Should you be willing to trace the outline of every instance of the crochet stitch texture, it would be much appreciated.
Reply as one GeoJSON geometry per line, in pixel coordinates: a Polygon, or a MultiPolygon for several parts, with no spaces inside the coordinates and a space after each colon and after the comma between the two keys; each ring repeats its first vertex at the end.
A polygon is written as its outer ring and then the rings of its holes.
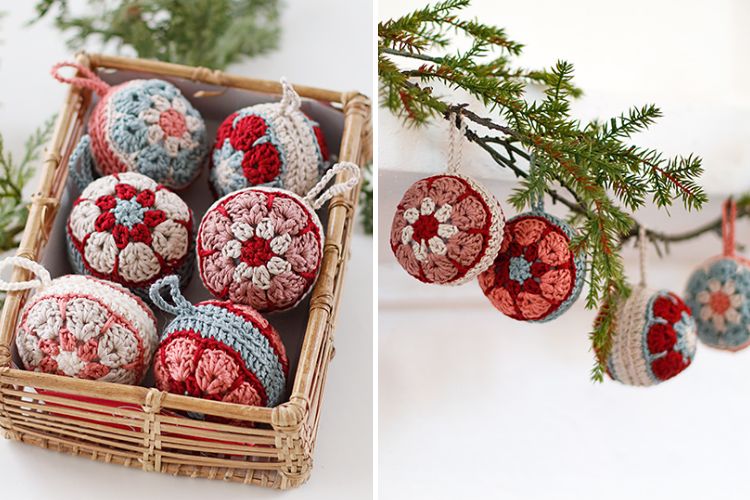
{"type": "Polygon", "coordinates": [[[491,265],[500,247],[504,225],[504,216],[498,201],[480,185],[468,177],[458,174],[440,174],[417,181],[405,193],[398,206],[392,222],[390,238],[391,248],[401,266],[411,275],[425,283],[459,285],[472,279],[491,265]]]}
{"type": "Polygon", "coordinates": [[[542,322],[553,320],[568,310],[580,295],[585,275],[585,257],[581,255],[577,257],[569,249],[570,240],[574,235],[572,228],[560,219],[540,210],[535,210],[512,218],[505,224],[505,232],[500,250],[492,266],[480,275],[478,280],[481,288],[492,304],[504,314],[516,320],[542,322]]]}
{"type": "Polygon", "coordinates": [[[209,208],[199,226],[197,238],[197,251],[200,276],[207,289],[216,297],[251,306],[263,313],[292,308],[308,294],[317,277],[321,264],[324,236],[321,222],[311,207],[299,196],[291,192],[275,188],[253,187],[232,193],[220,199],[209,208]]]}
{"type": "Polygon", "coordinates": [[[121,172],[139,172],[170,188],[179,189],[187,187],[198,175],[208,150],[208,141],[205,124],[200,114],[172,83],[159,79],[133,80],[111,87],[86,67],[71,63],[61,63],[52,68],[53,75],[60,81],[83,87],[92,88],[100,97],[91,113],[88,123],[88,134],[81,139],[76,154],[71,157],[71,162],[83,160],[89,169],[91,164],[101,176],[121,172]],[[71,66],[77,69],[84,77],[65,78],[59,75],[59,69],[64,66],[71,66]]]}
{"type": "Polygon", "coordinates": [[[207,301],[192,305],[180,294],[176,276],[169,276],[155,283],[150,291],[152,299],[159,307],[176,316],[165,328],[154,359],[154,373],[157,386],[160,390],[202,398],[256,406],[277,406],[282,400],[289,368],[284,346],[277,331],[252,307],[227,301],[207,301]],[[166,302],[160,294],[165,288],[171,295],[172,303],[166,302]]]}
{"type": "Polygon", "coordinates": [[[71,263],[77,274],[88,274],[126,286],[144,298],[148,297],[148,288],[154,281],[168,274],[178,274],[184,286],[190,281],[194,267],[193,213],[179,196],[144,175],[132,171],[99,178],[84,189],[79,198],[75,201],[67,222],[68,251],[71,263]]]}
{"type": "Polygon", "coordinates": [[[626,300],[621,301],[616,312],[611,351],[607,361],[608,374],[611,378],[627,385],[646,386],[654,385],[674,377],[690,365],[694,357],[697,343],[696,324],[689,308],[679,297],[670,292],[662,290],[655,292],[643,286],[637,286],[626,300]]]}
{"type": "Polygon", "coordinates": [[[247,187],[257,186],[280,187],[303,196],[318,181],[329,155],[324,136],[318,123],[312,120],[299,110],[299,97],[289,85],[283,82],[284,96],[281,102],[260,104],[241,109],[228,116],[219,127],[211,155],[210,183],[219,197],[247,187]]]}
{"type": "Polygon", "coordinates": [[[157,343],[156,321],[152,312],[140,299],[119,285],[88,276],[68,275],[53,280],[50,285],[38,291],[22,310],[16,336],[16,343],[23,366],[29,370],[87,379],[128,384],[139,384],[148,368],[157,343]]]}

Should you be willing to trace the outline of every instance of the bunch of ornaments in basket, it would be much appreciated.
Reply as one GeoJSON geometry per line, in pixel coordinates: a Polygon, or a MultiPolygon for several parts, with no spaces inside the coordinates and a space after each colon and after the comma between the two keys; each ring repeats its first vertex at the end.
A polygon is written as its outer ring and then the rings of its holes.
{"type": "Polygon", "coordinates": [[[80,378],[138,385],[152,366],[156,388],[174,393],[240,404],[274,406],[281,402],[288,374],[288,362],[281,336],[262,314],[294,309],[311,290],[321,269],[324,233],[317,211],[334,195],[353,189],[359,178],[358,166],[344,162],[330,166],[325,140],[319,125],[301,111],[301,99],[284,79],[282,100],[245,107],[224,118],[210,146],[204,119],[175,85],[160,79],[137,79],[111,87],[88,68],[72,63],[60,63],[51,71],[58,80],[93,91],[99,97],[89,115],[87,131],[69,158],[70,177],[80,192],[68,216],[66,230],[68,255],[75,274],[51,279],[44,267],[23,258],[11,258],[12,263],[30,269],[38,278],[12,286],[38,289],[21,312],[16,338],[19,357],[26,369],[80,378]],[[191,185],[208,161],[210,189],[218,197],[198,224],[190,207],[178,192],[191,185]],[[193,276],[196,262],[201,281],[215,299],[192,304],[181,293],[193,276]],[[174,317],[158,335],[153,306],[174,317]],[[60,75],[61,67],[72,66],[78,74],[70,78],[60,75]],[[340,171],[349,171],[344,181],[328,186],[340,171]]]}
{"type": "MultiPolygon", "coordinates": [[[[390,246],[398,262],[407,273],[423,283],[442,285],[461,285],[476,279],[488,300],[504,315],[523,322],[546,322],[556,319],[570,308],[580,295],[585,276],[586,260],[582,254],[575,255],[569,247],[575,230],[564,221],[546,212],[542,200],[535,201],[531,210],[506,220],[499,201],[476,180],[460,172],[460,144],[456,144],[454,129],[464,130],[459,118],[457,128],[452,115],[450,151],[447,172],[421,179],[409,187],[396,208],[390,232],[390,246]]],[[[646,285],[644,263],[646,231],[639,236],[641,257],[642,279],[629,295],[620,300],[613,315],[611,346],[606,361],[608,376],[627,385],[651,386],[672,378],[689,366],[694,357],[698,339],[714,348],[736,351],[750,345],[750,262],[735,254],[734,231],[735,203],[728,199],[723,208],[724,253],[705,262],[690,276],[683,300],[671,291],[650,289],[646,285]]],[[[595,321],[602,321],[603,310],[595,321]]]]}

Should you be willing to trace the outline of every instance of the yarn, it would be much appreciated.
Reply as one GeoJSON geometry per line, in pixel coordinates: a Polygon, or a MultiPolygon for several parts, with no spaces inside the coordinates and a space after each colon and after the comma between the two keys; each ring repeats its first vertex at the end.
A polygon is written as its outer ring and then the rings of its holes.
{"type": "Polygon", "coordinates": [[[397,207],[391,224],[390,243],[392,251],[400,265],[412,276],[425,283],[448,285],[460,285],[471,280],[490,266],[499,251],[505,220],[499,202],[479,184],[469,177],[458,173],[461,161],[462,143],[466,126],[459,116],[454,114],[450,116],[448,160],[447,172],[419,180],[407,189],[397,207]],[[452,125],[455,121],[458,125],[458,130],[452,125]]]}
{"type": "Polygon", "coordinates": [[[19,288],[17,284],[0,283],[0,290],[39,288],[22,309],[16,335],[16,344],[22,364],[28,370],[115,383],[136,384],[142,380],[148,368],[157,343],[156,322],[154,315],[141,299],[119,285],[89,276],[69,275],[50,280],[47,272],[33,270],[33,262],[21,257],[11,257],[0,262],[0,267],[12,264],[31,269],[37,276],[40,282],[27,282],[19,288]]]}
{"type": "MultiPolygon", "coordinates": [[[[89,69],[77,63],[63,62],[52,67],[52,74],[58,81],[93,90],[100,98],[92,110],[88,123],[88,135],[83,136],[70,160],[74,172],[78,171],[78,161],[83,162],[83,176],[90,177],[91,166],[101,175],[132,171],[147,175],[161,184],[174,189],[184,189],[197,177],[208,149],[208,143],[205,124],[200,114],[172,83],[158,79],[132,80],[116,86],[110,86],[89,69]],[[64,67],[75,68],[81,76],[67,78],[60,75],[59,70],[64,67]]],[[[83,183],[87,184],[90,178],[86,178],[83,183]]]]}
{"type": "Polygon", "coordinates": [[[154,374],[157,388],[173,393],[214,400],[254,406],[277,406],[282,400],[289,368],[284,346],[277,331],[254,309],[246,305],[212,300],[191,304],[180,294],[178,277],[168,276],[154,283],[150,291],[152,302],[175,317],[165,328],[154,358],[154,374]],[[162,296],[163,291],[168,292],[172,302],[166,301],[162,296]]]}
{"type": "Polygon", "coordinates": [[[310,291],[318,275],[322,260],[324,236],[322,224],[315,211],[332,196],[354,188],[359,178],[359,169],[356,165],[344,162],[335,165],[304,198],[292,192],[278,188],[260,187],[247,188],[227,195],[215,202],[204,215],[198,230],[197,251],[200,276],[205,286],[215,297],[250,306],[262,312],[285,310],[296,306],[310,291]],[[323,191],[326,184],[339,172],[344,170],[350,173],[350,178],[323,191]]]}
{"type": "Polygon", "coordinates": [[[215,192],[220,197],[246,187],[261,186],[283,188],[302,196],[318,182],[329,156],[328,150],[320,125],[300,111],[301,100],[290,84],[281,79],[283,94],[280,102],[260,104],[243,108],[229,115],[218,128],[210,162],[210,181],[215,192]]]}
{"type": "Polygon", "coordinates": [[[193,219],[192,212],[180,197],[146,176],[133,172],[126,172],[99,178],[86,187],[74,204],[68,218],[66,234],[69,258],[76,273],[88,274],[123,285],[144,298],[148,298],[148,288],[154,281],[168,274],[178,274],[184,287],[192,277],[194,264],[193,219]]]}
{"type": "Polygon", "coordinates": [[[654,385],[669,379],[680,373],[690,365],[694,357],[697,343],[696,324],[689,307],[677,295],[665,290],[656,291],[650,290],[643,285],[639,285],[632,291],[630,297],[619,302],[615,315],[610,354],[606,360],[607,372],[612,379],[628,385],[645,386],[654,385]]]}
{"type": "MultiPolygon", "coordinates": [[[[697,327],[691,311],[687,304],[675,294],[666,290],[654,291],[647,288],[645,265],[646,230],[642,225],[639,229],[640,282],[627,298],[621,298],[618,302],[613,317],[611,348],[606,361],[608,375],[613,379],[627,385],[648,386],[657,384],[676,376],[687,368],[694,358],[697,345],[697,327]]],[[[597,325],[605,311],[601,310],[594,325],[597,325]]]]}
{"type": "Polygon", "coordinates": [[[703,343],[715,348],[732,351],[740,350],[750,345],[750,262],[735,254],[734,228],[736,213],[736,206],[733,200],[728,200],[723,207],[722,228],[724,244],[723,254],[709,259],[696,269],[689,277],[685,293],[685,300],[696,316],[698,336],[703,343]]]}
{"type": "Polygon", "coordinates": [[[491,267],[479,275],[478,281],[483,292],[494,306],[504,314],[516,320],[536,322],[545,322],[555,319],[568,310],[580,295],[585,275],[585,259],[583,255],[575,256],[569,247],[571,238],[575,235],[572,228],[562,220],[547,213],[540,206],[529,212],[516,216],[507,221],[500,251],[491,267]]]}

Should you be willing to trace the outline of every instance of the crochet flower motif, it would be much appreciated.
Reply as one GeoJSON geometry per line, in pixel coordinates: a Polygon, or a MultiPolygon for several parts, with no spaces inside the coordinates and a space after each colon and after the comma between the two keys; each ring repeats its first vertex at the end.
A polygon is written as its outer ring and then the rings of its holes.
{"type": "Polygon", "coordinates": [[[477,275],[486,256],[495,253],[499,245],[499,237],[492,235],[493,221],[497,232],[502,231],[502,215],[498,208],[496,212],[490,210],[489,203],[497,203],[493,200],[487,201],[486,196],[462,177],[451,175],[438,175],[418,181],[407,190],[397,208],[393,221],[390,240],[392,250],[398,261],[407,272],[421,281],[429,283],[458,283],[477,275]]]}
{"type": "Polygon", "coordinates": [[[140,174],[129,172],[100,178],[89,185],[75,203],[70,215],[67,228],[72,260],[77,272],[83,272],[133,288],[144,288],[159,277],[173,273],[183,274],[181,269],[188,259],[192,229],[192,214],[183,201],[176,195],[154,181],[140,174]]]}
{"type": "Polygon", "coordinates": [[[294,306],[310,289],[318,273],[322,254],[322,229],[311,211],[300,198],[286,191],[267,188],[248,188],[220,199],[205,215],[198,232],[198,252],[201,277],[206,286],[216,297],[251,306],[260,311],[282,310],[294,306]]]}
{"type": "Polygon", "coordinates": [[[176,96],[170,100],[161,95],[150,95],[151,107],[139,112],[139,117],[148,125],[147,136],[149,144],[154,145],[163,144],[166,151],[171,157],[176,157],[181,150],[192,150],[198,147],[199,143],[192,138],[192,134],[198,132],[203,126],[202,120],[194,116],[188,115],[184,97],[176,96]]]}
{"type": "Polygon", "coordinates": [[[556,317],[567,309],[579,295],[583,279],[584,265],[582,259],[576,259],[569,247],[572,230],[563,222],[547,214],[533,212],[515,217],[508,221],[499,254],[491,267],[479,276],[480,286],[493,305],[506,315],[517,320],[544,321],[556,317]]]}
{"type": "Polygon", "coordinates": [[[648,351],[647,359],[653,374],[658,380],[663,381],[673,377],[681,372],[690,365],[695,353],[697,339],[695,322],[687,305],[673,293],[665,291],[656,292],[650,303],[646,327],[646,340],[648,351]]]}
{"type": "Polygon", "coordinates": [[[693,273],[689,279],[685,294],[686,302],[695,313],[698,326],[698,335],[703,342],[715,347],[731,350],[738,350],[750,343],[750,302],[746,299],[750,294],[750,270],[744,261],[729,257],[714,258],[693,273]]]}

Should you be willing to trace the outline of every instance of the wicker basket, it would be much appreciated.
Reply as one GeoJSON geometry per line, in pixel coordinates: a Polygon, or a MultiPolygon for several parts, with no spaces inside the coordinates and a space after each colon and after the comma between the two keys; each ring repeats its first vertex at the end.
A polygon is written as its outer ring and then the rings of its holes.
{"type": "MultiPolygon", "coordinates": [[[[288,400],[275,408],[255,407],[212,401],[161,392],[156,389],[83,380],[16,369],[14,362],[14,334],[18,315],[28,294],[21,292],[8,293],[0,318],[0,425],[8,438],[105,462],[177,475],[234,481],[284,489],[300,485],[309,477],[328,363],[334,354],[333,335],[358,192],[332,198],[328,208],[322,269],[306,310],[297,309],[299,336],[298,351],[289,357],[299,357],[288,388],[288,400]],[[182,412],[194,412],[240,420],[245,425],[228,425],[184,418],[182,412]]],[[[84,127],[92,98],[89,91],[71,87],[57,121],[53,138],[46,154],[37,193],[33,196],[28,220],[17,255],[40,261],[47,246],[59,210],[62,220],[68,215],[62,210],[67,174],[67,160],[84,127]]],[[[226,93],[236,96],[280,93],[278,82],[256,80],[209,70],[151,61],[80,53],[77,61],[96,70],[111,82],[139,76],[166,78],[203,103],[226,93]]],[[[301,96],[325,103],[327,112],[339,120],[343,133],[340,137],[339,159],[363,164],[371,159],[370,104],[364,95],[295,86],[301,96]]],[[[12,281],[27,279],[25,270],[14,268],[12,281]]],[[[53,244],[61,233],[56,229],[52,236],[53,244]]]]}

